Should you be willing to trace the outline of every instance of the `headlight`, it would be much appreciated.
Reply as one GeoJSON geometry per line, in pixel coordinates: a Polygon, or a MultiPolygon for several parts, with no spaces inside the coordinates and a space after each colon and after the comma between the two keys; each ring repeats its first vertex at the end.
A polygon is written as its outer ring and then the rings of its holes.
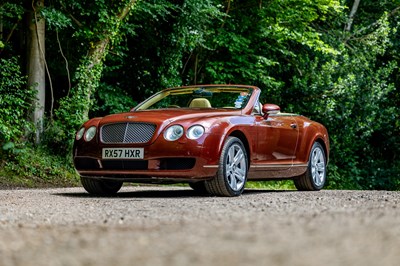
{"type": "Polygon", "coordinates": [[[85,129],[83,126],[76,134],[76,140],[80,140],[83,136],[85,129]]]}
{"type": "Polygon", "coordinates": [[[199,125],[196,125],[189,128],[186,134],[187,138],[194,140],[199,138],[203,135],[205,131],[204,127],[199,125]]]}
{"type": "Polygon", "coordinates": [[[184,131],[183,127],[179,125],[174,125],[170,127],[164,132],[164,138],[169,141],[174,141],[178,139],[183,135],[184,131]]]}
{"type": "Polygon", "coordinates": [[[93,126],[88,129],[87,130],[84,136],[86,141],[88,142],[92,140],[96,134],[97,129],[95,128],[97,127],[93,126]]]}

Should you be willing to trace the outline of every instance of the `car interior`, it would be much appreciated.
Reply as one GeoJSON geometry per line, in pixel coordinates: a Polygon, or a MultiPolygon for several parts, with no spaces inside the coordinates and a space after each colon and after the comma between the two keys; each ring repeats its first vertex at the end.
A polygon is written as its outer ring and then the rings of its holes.
{"type": "Polygon", "coordinates": [[[211,108],[211,105],[208,99],[204,98],[194,98],[190,103],[189,107],[192,108],[211,108]]]}

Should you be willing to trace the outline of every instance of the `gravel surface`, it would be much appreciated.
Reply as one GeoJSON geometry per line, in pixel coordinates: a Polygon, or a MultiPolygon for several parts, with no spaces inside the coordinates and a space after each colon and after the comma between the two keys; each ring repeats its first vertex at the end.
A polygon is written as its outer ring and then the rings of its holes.
{"type": "Polygon", "coordinates": [[[123,187],[117,197],[109,198],[91,197],[81,188],[23,190],[0,190],[0,266],[27,265],[164,265],[320,265],[381,265],[400,265],[400,192],[374,191],[329,191],[311,192],[248,190],[240,197],[230,198],[204,197],[185,187],[143,186],[123,187]]]}

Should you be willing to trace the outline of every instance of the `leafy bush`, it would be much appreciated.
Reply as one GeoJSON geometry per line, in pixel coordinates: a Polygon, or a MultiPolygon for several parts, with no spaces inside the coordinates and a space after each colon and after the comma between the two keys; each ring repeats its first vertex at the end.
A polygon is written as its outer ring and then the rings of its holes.
{"type": "Polygon", "coordinates": [[[376,29],[362,41],[352,43],[352,50],[348,49],[341,44],[336,44],[341,54],[328,56],[315,54],[302,57],[301,63],[299,67],[302,71],[300,75],[294,75],[290,90],[284,96],[291,104],[287,106],[290,111],[299,112],[321,122],[327,127],[330,134],[331,146],[331,158],[329,170],[329,187],[334,188],[359,189],[399,189],[397,178],[399,177],[400,169],[393,166],[400,164],[394,155],[390,156],[398,151],[395,138],[396,130],[391,127],[396,119],[396,103],[392,101],[390,96],[395,90],[395,85],[389,81],[397,66],[395,60],[382,63],[379,59],[391,45],[389,39],[391,31],[383,19],[376,29]],[[386,150],[382,149],[386,144],[386,150]],[[381,141],[380,145],[375,145],[381,141]]]}
{"type": "Polygon", "coordinates": [[[137,102],[133,100],[129,95],[120,88],[115,86],[104,83],[101,83],[99,87],[96,92],[95,102],[91,111],[90,116],[104,116],[104,115],[130,111],[134,107],[137,105],[137,102]]]}
{"type": "Polygon", "coordinates": [[[49,153],[48,148],[43,146],[34,148],[28,145],[24,145],[23,149],[11,149],[7,154],[7,159],[0,171],[0,184],[24,186],[69,186],[78,184],[78,176],[72,166],[70,156],[65,157],[49,153]]]}
{"type": "Polygon", "coordinates": [[[33,88],[27,89],[26,86],[26,78],[21,73],[18,60],[15,56],[14,58],[6,59],[0,58],[0,66],[1,64],[0,73],[0,144],[3,145],[9,142],[17,142],[28,132],[32,129],[33,124],[26,120],[29,111],[32,106],[32,100],[36,92],[33,88]]]}

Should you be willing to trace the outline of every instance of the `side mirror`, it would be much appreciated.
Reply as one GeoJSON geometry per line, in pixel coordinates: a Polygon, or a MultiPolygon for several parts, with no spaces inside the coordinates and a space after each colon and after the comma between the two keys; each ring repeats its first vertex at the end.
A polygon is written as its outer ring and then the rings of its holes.
{"type": "Polygon", "coordinates": [[[265,119],[271,114],[276,114],[280,112],[280,107],[278,105],[272,104],[264,104],[262,107],[262,111],[264,119],[265,119]]]}

